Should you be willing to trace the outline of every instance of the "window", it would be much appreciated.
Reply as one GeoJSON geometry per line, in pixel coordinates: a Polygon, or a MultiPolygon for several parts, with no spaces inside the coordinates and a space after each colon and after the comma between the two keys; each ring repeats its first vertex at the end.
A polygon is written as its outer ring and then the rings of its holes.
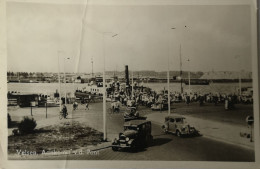
{"type": "MultiPolygon", "coordinates": [[[[170,121],[170,122],[174,122],[175,120],[171,118],[170,121]]],[[[177,119],[176,120],[177,122],[177,119]]]]}

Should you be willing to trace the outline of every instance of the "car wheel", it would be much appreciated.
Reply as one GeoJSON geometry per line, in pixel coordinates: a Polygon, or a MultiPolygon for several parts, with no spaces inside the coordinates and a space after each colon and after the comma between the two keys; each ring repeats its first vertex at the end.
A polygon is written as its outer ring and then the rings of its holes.
{"type": "Polygon", "coordinates": [[[153,142],[153,136],[151,135],[150,134],[149,139],[148,146],[152,146],[153,142]]]}
{"type": "Polygon", "coordinates": [[[179,130],[178,131],[177,129],[176,134],[179,138],[180,136],[181,138],[181,134],[179,130]]]}
{"type": "Polygon", "coordinates": [[[114,151],[118,151],[119,148],[117,147],[112,146],[112,150],[114,151]]]}
{"type": "Polygon", "coordinates": [[[137,147],[138,147],[134,141],[131,146],[131,150],[132,152],[136,152],[137,151],[137,147]]]}
{"type": "Polygon", "coordinates": [[[118,144],[114,143],[112,143],[112,150],[114,151],[118,151],[119,147],[113,146],[118,144]]]}

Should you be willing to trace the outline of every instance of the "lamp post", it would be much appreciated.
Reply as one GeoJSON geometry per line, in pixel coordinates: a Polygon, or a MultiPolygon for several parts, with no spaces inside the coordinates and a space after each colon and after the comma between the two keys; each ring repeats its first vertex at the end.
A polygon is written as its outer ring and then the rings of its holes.
{"type": "Polygon", "coordinates": [[[238,87],[239,85],[239,96],[241,97],[242,92],[241,89],[242,88],[241,85],[242,87],[241,82],[241,74],[240,65],[241,67],[240,62],[241,64],[240,59],[240,57],[241,56],[237,55],[236,54],[235,59],[239,60],[237,61],[237,65],[239,66],[239,72],[238,79],[239,77],[239,82],[238,87]]]}
{"type": "Polygon", "coordinates": [[[190,85],[190,59],[187,59],[188,63],[188,75],[189,89],[189,94],[191,92],[190,85]]]}
{"type": "Polygon", "coordinates": [[[104,62],[103,67],[104,65],[103,70],[103,140],[106,141],[107,139],[107,129],[106,124],[107,126],[106,121],[106,85],[105,70],[105,62],[106,64],[105,59],[106,59],[105,52],[105,35],[107,34],[114,34],[112,36],[111,35],[112,38],[118,35],[119,34],[115,34],[111,33],[113,32],[102,32],[103,48],[103,60],[104,62]]]}
{"type": "Polygon", "coordinates": [[[60,55],[61,51],[58,51],[58,65],[59,63],[58,68],[58,73],[59,87],[59,107],[61,113],[61,82],[60,78],[61,80],[60,75],[60,55]]]}
{"type": "Polygon", "coordinates": [[[183,94],[183,90],[182,81],[182,58],[181,47],[181,43],[180,45],[180,76],[181,80],[180,78],[181,82],[181,94],[183,94]]]}
{"type": "MultiPolygon", "coordinates": [[[[169,68],[170,70],[169,66],[170,58],[169,60],[170,56],[170,52],[171,54],[170,49],[171,44],[170,41],[171,43],[170,39],[172,38],[169,38],[168,53],[168,64],[167,77],[167,81],[168,95],[167,93],[168,97],[168,114],[169,116],[171,112],[169,111],[171,111],[171,107],[170,102],[171,104],[170,99],[170,76],[169,73],[170,75],[169,70],[170,72],[169,68]]],[[[175,27],[171,27],[170,30],[170,31],[176,29],[175,27]]]]}
{"type": "Polygon", "coordinates": [[[65,63],[66,59],[67,59],[67,60],[71,58],[65,58],[64,56],[64,73],[63,71],[64,75],[64,81],[65,85],[64,83],[65,93],[65,107],[67,103],[67,97],[66,84],[66,80],[65,69],[65,65],[66,61],[65,63]]]}
{"type": "Polygon", "coordinates": [[[133,85],[134,85],[133,80],[133,70],[132,73],[132,87],[131,96],[133,100],[133,88],[134,90],[133,85]]]}

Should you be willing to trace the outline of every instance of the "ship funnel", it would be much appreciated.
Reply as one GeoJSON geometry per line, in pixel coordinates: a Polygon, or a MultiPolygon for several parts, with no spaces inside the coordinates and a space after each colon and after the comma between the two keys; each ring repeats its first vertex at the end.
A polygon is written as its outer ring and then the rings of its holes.
{"type": "Polygon", "coordinates": [[[125,65],[125,74],[126,86],[129,87],[129,76],[128,65],[125,65]]]}

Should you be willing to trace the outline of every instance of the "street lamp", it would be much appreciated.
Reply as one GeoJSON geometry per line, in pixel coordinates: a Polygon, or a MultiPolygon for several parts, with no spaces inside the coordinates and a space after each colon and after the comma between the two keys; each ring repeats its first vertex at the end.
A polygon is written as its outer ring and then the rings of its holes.
{"type": "Polygon", "coordinates": [[[133,100],[133,92],[134,88],[133,75],[133,69],[132,72],[132,87],[131,96],[133,100]]]}
{"type": "Polygon", "coordinates": [[[190,59],[187,59],[188,63],[188,75],[189,89],[189,94],[191,92],[190,85],[190,59]]]}
{"type": "MultiPolygon", "coordinates": [[[[241,88],[242,88],[241,85],[241,71],[239,68],[239,78],[238,76],[239,80],[239,95],[241,96],[242,93],[241,88]]],[[[240,56],[238,55],[236,55],[235,58],[236,59],[238,60],[237,64],[239,65],[240,68],[240,62],[241,64],[240,60],[240,56]]]]}
{"type": "Polygon", "coordinates": [[[65,69],[65,65],[66,61],[65,63],[66,59],[68,60],[71,58],[68,58],[64,57],[64,73],[63,71],[64,75],[64,81],[65,85],[64,83],[65,91],[65,107],[67,103],[66,99],[67,101],[67,97],[66,84],[66,80],[65,69]]]}
{"type": "Polygon", "coordinates": [[[105,72],[105,62],[106,64],[105,60],[106,56],[105,55],[105,35],[109,35],[112,34],[111,38],[112,37],[113,38],[117,36],[119,34],[115,34],[111,32],[102,32],[103,46],[104,67],[103,68],[103,130],[104,136],[103,134],[103,139],[105,142],[107,138],[107,134],[106,119],[106,87],[105,72]]]}
{"type": "Polygon", "coordinates": [[[59,86],[59,107],[61,113],[61,84],[60,71],[60,55],[61,51],[58,51],[58,72],[59,86]]]}
{"type": "MultiPolygon", "coordinates": [[[[167,81],[168,95],[168,115],[170,115],[171,111],[170,113],[171,108],[170,101],[170,77],[169,73],[170,75],[169,70],[170,72],[169,68],[170,70],[169,65],[170,51],[170,47],[171,43],[170,42],[170,37],[169,39],[169,44],[168,49],[169,47],[168,60],[168,66],[167,77],[167,81]]],[[[170,30],[172,30],[177,29],[175,27],[171,27],[170,30]]]]}

